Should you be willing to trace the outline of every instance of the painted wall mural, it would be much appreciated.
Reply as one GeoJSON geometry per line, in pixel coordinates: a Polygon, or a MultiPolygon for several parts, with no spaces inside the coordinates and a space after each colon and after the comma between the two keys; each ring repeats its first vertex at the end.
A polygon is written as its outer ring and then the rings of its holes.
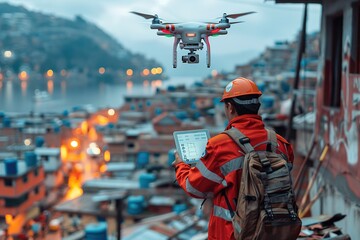
{"type": "Polygon", "coordinates": [[[360,150],[360,132],[360,74],[350,74],[351,42],[347,36],[343,49],[342,70],[341,99],[340,108],[332,108],[324,106],[323,102],[324,88],[324,75],[319,80],[317,102],[317,116],[315,133],[318,138],[318,152],[327,144],[331,146],[324,163],[323,167],[331,173],[333,179],[337,180],[333,183],[337,185],[339,190],[344,192],[360,202],[360,150]]]}

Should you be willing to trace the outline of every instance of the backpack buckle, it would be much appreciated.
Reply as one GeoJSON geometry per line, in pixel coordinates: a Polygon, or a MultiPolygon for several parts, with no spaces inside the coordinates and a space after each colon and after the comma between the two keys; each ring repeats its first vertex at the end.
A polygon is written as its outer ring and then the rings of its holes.
{"type": "Polygon", "coordinates": [[[262,158],[264,159],[260,159],[262,165],[266,172],[267,173],[271,173],[273,171],[271,167],[271,164],[268,158],[262,158]]]}
{"type": "Polygon", "coordinates": [[[290,204],[289,202],[287,207],[288,207],[289,214],[292,221],[296,221],[297,217],[297,214],[295,212],[293,207],[291,203],[290,204]]]}
{"type": "Polygon", "coordinates": [[[267,217],[270,219],[268,220],[272,220],[270,221],[274,220],[274,215],[272,210],[269,206],[268,208],[265,208],[265,213],[266,211],[267,217]]]}
{"type": "Polygon", "coordinates": [[[250,139],[247,137],[242,137],[244,138],[240,138],[239,141],[242,145],[243,144],[250,143],[250,139]]]}
{"type": "Polygon", "coordinates": [[[267,193],[265,193],[264,200],[264,209],[266,213],[268,218],[270,219],[268,220],[273,220],[274,218],[274,216],[270,202],[270,199],[267,193]]]}

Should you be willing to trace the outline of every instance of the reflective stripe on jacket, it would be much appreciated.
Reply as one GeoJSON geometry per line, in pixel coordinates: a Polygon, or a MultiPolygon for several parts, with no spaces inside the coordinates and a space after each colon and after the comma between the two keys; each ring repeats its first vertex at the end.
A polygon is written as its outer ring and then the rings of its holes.
{"type": "MultiPolygon", "coordinates": [[[[232,139],[227,134],[219,134],[209,139],[206,148],[206,153],[196,165],[192,167],[184,163],[179,163],[176,167],[176,178],[179,184],[188,195],[197,198],[212,198],[214,206],[209,220],[208,235],[208,240],[223,240],[234,239],[230,213],[227,205],[225,199],[222,194],[223,189],[229,200],[237,198],[244,156],[244,154],[232,139]]],[[[226,129],[233,127],[237,128],[249,138],[252,145],[257,150],[266,150],[267,134],[263,121],[259,115],[252,115],[242,115],[235,118],[230,121],[226,129]]],[[[277,134],[278,145],[277,152],[283,154],[288,159],[289,163],[293,163],[293,151],[291,145],[282,137],[277,134]]],[[[231,200],[232,209],[235,210],[235,202],[231,200]]]]}

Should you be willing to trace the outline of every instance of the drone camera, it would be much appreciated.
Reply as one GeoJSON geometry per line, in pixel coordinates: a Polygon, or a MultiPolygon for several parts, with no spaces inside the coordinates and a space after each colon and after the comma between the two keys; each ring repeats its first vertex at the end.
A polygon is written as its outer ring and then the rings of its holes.
{"type": "Polygon", "coordinates": [[[190,64],[195,63],[199,63],[199,55],[194,53],[190,53],[186,56],[182,56],[182,62],[184,63],[188,63],[190,64]]]}

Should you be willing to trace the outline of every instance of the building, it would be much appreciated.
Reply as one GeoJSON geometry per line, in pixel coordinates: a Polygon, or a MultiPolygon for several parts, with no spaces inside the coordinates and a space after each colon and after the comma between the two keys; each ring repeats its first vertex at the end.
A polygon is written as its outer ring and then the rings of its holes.
{"type": "Polygon", "coordinates": [[[44,209],[50,207],[57,202],[63,197],[64,193],[65,186],[64,171],[62,166],[62,162],[60,156],[60,148],[48,148],[42,147],[37,149],[36,147],[35,152],[37,156],[37,160],[41,162],[44,168],[45,176],[44,184],[46,188],[46,193],[44,198],[41,204],[44,209]]]}
{"type": "Polygon", "coordinates": [[[43,166],[38,162],[34,152],[24,152],[24,159],[18,159],[15,154],[13,157],[5,156],[5,158],[0,158],[0,217],[7,222],[7,232],[10,234],[16,234],[21,233],[25,224],[30,220],[38,216],[40,212],[40,206],[38,203],[45,197],[45,187],[43,183],[45,176],[43,166]]]}
{"type": "Polygon", "coordinates": [[[298,137],[296,143],[298,153],[304,156],[309,155],[314,167],[309,169],[309,176],[313,176],[314,186],[311,181],[305,193],[310,192],[309,196],[304,196],[300,203],[300,211],[306,206],[310,207],[312,215],[343,213],[347,215],[345,219],[337,224],[355,240],[360,234],[359,224],[360,214],[360,130],[360,16],[360,0],[275,0],[276,3],[314,3],[322,5],[321,31],[320,43],[320,57],[314,111],[303,115],[302,119],[298,118],[300,126],[305,124],[310,130],[302,128],[297,130],[298,137]],[[313,205],[305,202],[307,197],[314,200],[318,199],[313,205]]]}

